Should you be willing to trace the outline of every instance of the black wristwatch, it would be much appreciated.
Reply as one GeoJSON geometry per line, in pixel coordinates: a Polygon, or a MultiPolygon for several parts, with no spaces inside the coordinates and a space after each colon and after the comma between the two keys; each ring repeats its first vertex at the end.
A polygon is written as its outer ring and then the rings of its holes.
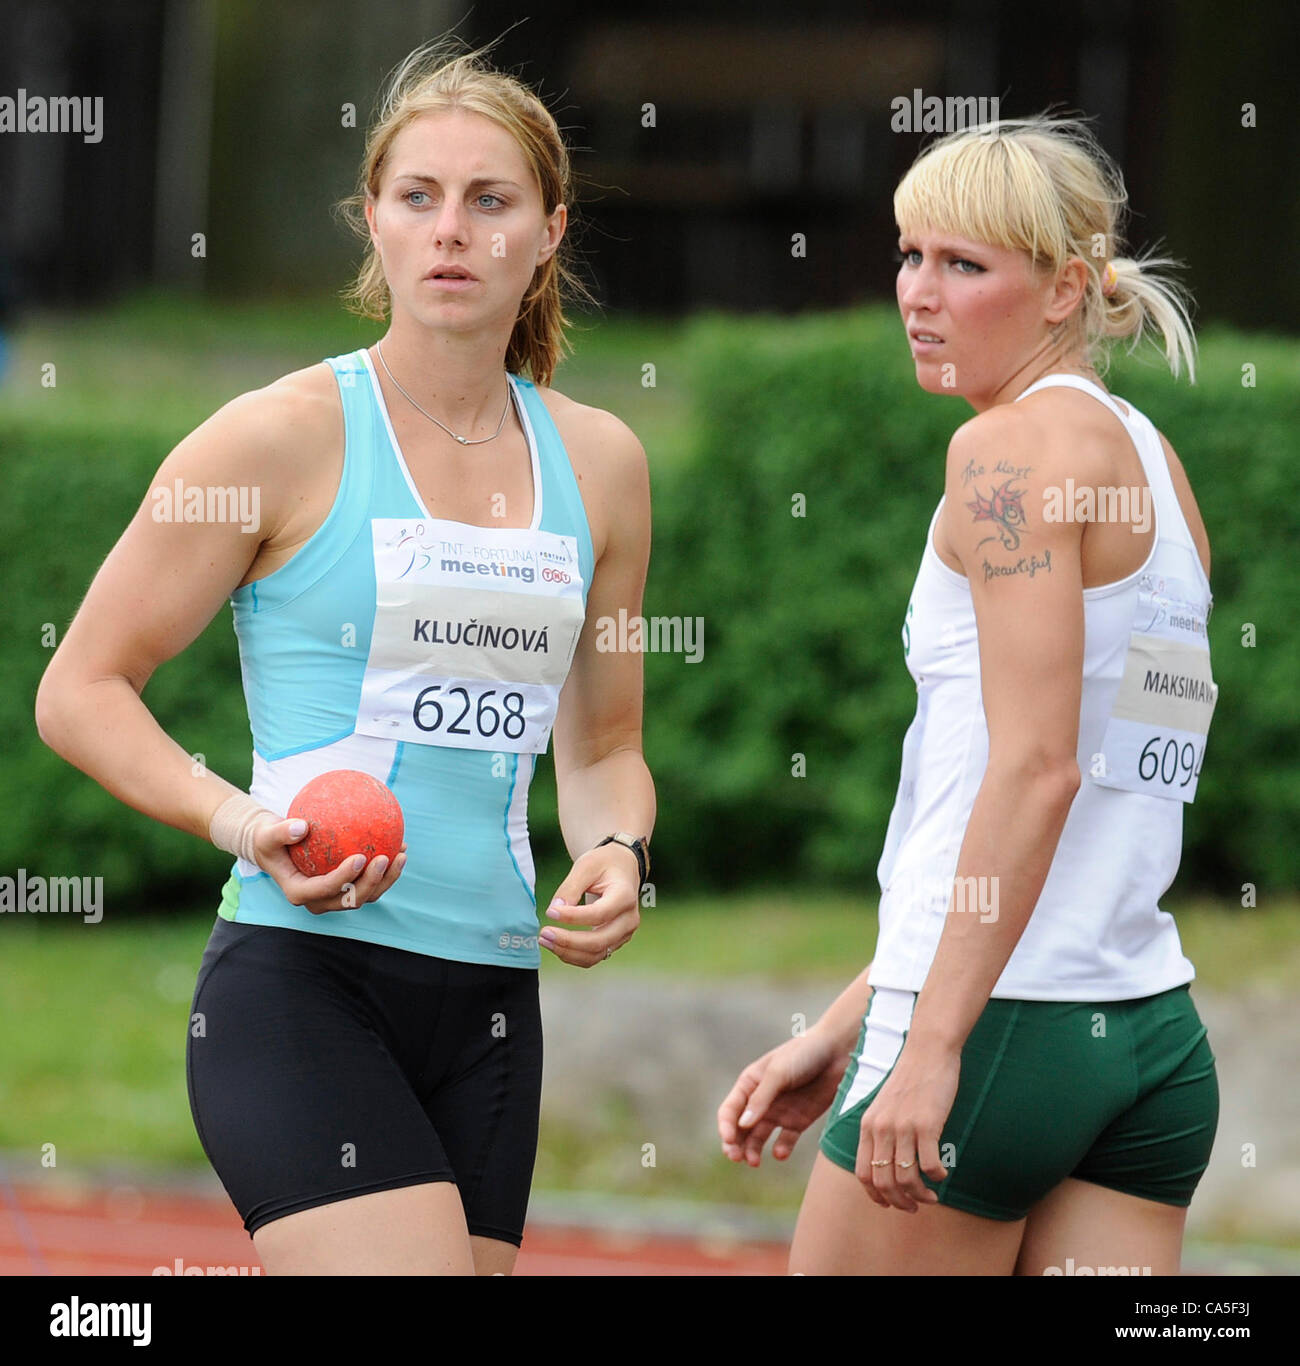
{"type": "Polygon", "coordinates": [[[650,866],[647,841],[626,832],[618,831],[609,835],[598,843],[597,848],[612,842],[620,843],[632,850],[638,861],[640,880],[638,892],[646,885],[650,866]]]}

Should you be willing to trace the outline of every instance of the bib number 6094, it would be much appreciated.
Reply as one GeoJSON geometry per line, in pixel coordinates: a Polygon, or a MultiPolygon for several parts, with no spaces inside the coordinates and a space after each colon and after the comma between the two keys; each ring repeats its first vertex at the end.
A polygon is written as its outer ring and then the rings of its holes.
{"type": "Polygon", "coordinates": [[[496,696],[496,689],[489,689],[480,693],[475,704],[466,688],[456,685],[443,691],[443,684],[433,684],[422,689],[416,697],[412,711],[413,723],[424,732],[439,731],[446,724],[446,734],[471,735],[475,733],[484,738],[492,738],[499,728],[508,739],[517,740],[523,736],[526,724],[523,714],[524,697],[517,690],[503,694],[500,710],[487,700],[496,696]],[[456,708],[452,698],[458,698],[462,704],[459,711],[448,721],[448,714],[456,708]],[[443,700],[433,695],[441,692],[448,705],[444,710],[443,700]],[[473,711],[472,726],[463,724],[473,711]]]}
{"type": "Polygon", "coordinates": [[[1143,748],[1139,757],[1138,770],[1139,777],[1146,782],[1158,781],[1167,787],[1173,785],[1180,771],[1185,775],[1178,787],[1185,787],[1195,778],[1199,777],[1200,763],[1204,751],[1198,756],[1195,745],[1190,741],[1185,741],[1180,745],[1175,738],[1167,738],[1160,749],[1162,737],[1158,735],[1152,737],[1143,748]]]}

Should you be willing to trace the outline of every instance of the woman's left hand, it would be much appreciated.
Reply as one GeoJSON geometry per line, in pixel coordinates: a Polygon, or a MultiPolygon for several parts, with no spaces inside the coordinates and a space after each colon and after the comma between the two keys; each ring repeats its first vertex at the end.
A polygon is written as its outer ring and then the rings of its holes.
{"type": "Polygon", "coordinates": [[[939,1140],[957,1094],[960,1069],[960,1051],[943,1050],[909,1053],[910,1040],[905,1044],[894,1068],[862,1117],[855,1173],[871,1199],[881,1206],[915,1212],[920,1204],[936,1204],[939,1197],[921,1181],[921,1173],[941,1182],[948,1172],[940,1159],[939,1140]]]}
{"type": "Polygon", "coordinates": [[[569,875],[563,880],[545,914],[553,920],[589,928],[568,931],[549,924],[542,932],[538,941],[567,963],[588,968],[604,960],[630,939],[640,923],[639,910],[640,872],[636,855],[626,846],[613,841],[586,852],[575,861],[569,875]],[[589,905],[581,902],[587,892],[597,897],[589,905]]]}

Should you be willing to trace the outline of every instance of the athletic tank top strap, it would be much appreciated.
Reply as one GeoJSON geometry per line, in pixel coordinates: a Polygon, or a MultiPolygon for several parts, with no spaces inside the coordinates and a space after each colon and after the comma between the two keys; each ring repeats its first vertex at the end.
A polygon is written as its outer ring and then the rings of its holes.
{"type": "Polygon", "coordinates": [[[511,374],[512,390],[530,448],[536,452],[535,478],[540,471],[540,487],[536,489],[533,525],[538,529],[576,536],[585,600],[594,572],[594,551],[580,490],[569,456],[549,411],[532,381],[511,374]]]}
{"type": "Polygon", "coordinates": [[[344,416],[344,469],[332,514],[340,506],[351,506],[358,515],[365,510],[372,494],[376,471],[375,448],[372,439],[373,415],[368,387],[368,377],[361,350],[325,359],[335,374],[344,416]]]}
{"type": "Polygon", "coordinates": [[[342,473],[330,510],[319,527],[286,563],[268,575],[231,592],[237,626],[242,617],[280,608],[329,572],[344,555],[362,527],[373,494],[376,468],[373,442],[369,439],[372,419],[361,352],[325,359],[335,375],[343,408],[345,433],[342,473]]]}
{"type": "Polygon", "coordinates": [[[1129,403],[1127,415],[1114,399],[1095,383],[1080,376],[1053,373],[1024,389],[1015,402],[1045,387],[1069,387],[1091,395],[1101,402],[1120,420],[1133,443],[1142,464],[1155,507],[1157,534],[1160,538],[1188,550],[1199,565],[1199,556],[1174,486],[1167,459],[1158,432],[1150,421],[1129,403]]]}
{"type": "Polygon", "coordinates": [[[1127,424],[1124,412],[1110,395],[1095,383],[1081,376],[1065,374],[1048,374],[1026,388],[1014,401],[1019,401],[1031,394],[1047,387],[1070,387],[1095,396],[1114,412],[1119,419],[1127,424]]]}

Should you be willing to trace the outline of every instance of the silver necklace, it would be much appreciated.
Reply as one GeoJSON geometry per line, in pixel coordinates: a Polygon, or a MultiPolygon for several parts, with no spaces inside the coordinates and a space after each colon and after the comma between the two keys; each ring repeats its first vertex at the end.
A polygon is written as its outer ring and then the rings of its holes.
{"type": "Polygon", "coordinates": [[[500,435],[510,405],[510,386],[507,380],[506,400],[497,429],[491,436],[472,440],[458,434],[420,406],[394,377],[383,356],[381,344],[376,342],[376,350],[388,376],[397,389],[427,418],[463,445],[483,444],[493,440],[500,435]]]}

